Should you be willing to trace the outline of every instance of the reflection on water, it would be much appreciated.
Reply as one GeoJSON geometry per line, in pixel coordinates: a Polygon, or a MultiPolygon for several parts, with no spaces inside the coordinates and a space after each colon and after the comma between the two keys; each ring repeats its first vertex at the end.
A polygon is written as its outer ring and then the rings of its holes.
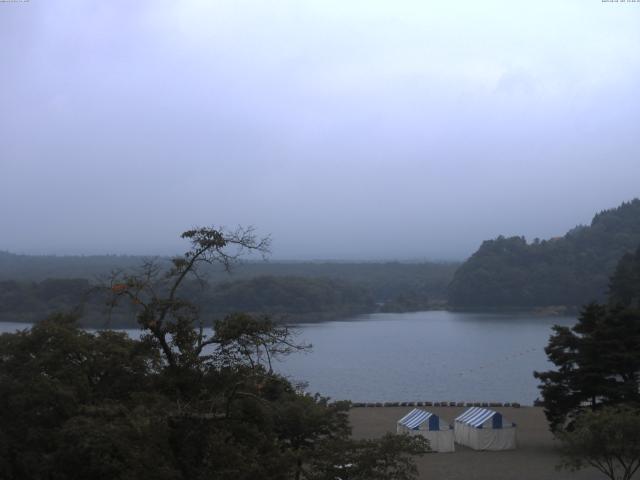
{"type": "MultiPolygon", "coordinates": [[[[277,363],[276,369],[296,381],[309,382],[309,390],[338,399],[372,402],[385,401],[515,401],[530,405],[538,395],[537,382],[532,375],[533,370],[544,370],[550,367],[543,350],[546,346],[553,324],[573,325],[575,317],[546,317],[523,314],[467,313],[431,311],[413,313],[367,315],[348,320],[296,326],[300,341],[313,343],[313,352],[293,355],[277,363]]],[[[4,322],[0,324],[0,332],[26,328],[25,324],[4,322]]],[[[139,331],[129,330],[131,337],[138,337],[139,331]]]]}

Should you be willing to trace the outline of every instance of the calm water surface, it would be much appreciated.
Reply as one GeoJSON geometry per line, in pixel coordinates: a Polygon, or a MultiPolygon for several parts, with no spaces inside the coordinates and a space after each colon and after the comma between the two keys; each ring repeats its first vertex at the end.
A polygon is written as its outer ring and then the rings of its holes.
{"type": "MultiPolygon", "coordinates": [[[[403,314],[373,314],[347,320],[297,326],[298,340],[313,343],[313,352],[293,355],[277,363],[275,368],[295,381],[307,381],[309,390],[338,399],[349,399],[362,402],[407,401],[507,401],[531,404],[538,395],[537,384],[531,372],[550,368],[544,352],[553,324],[570,325],[575,324],[575,318],[504,314],[488,314],[431,311],[403,314]]],[[[0,331],[14,331],[26,324],[0,323],[0,331]]],[[[133,337],[138,331],[130,331],[133,337]]]]}
{"type": "Polygon", "coordinates": [[[351,320],[299,326],[300,338],[313,344],[313,353],[293,356],[279,364],[279,370],[294,379],[303,379],[309,382],[309,390],[338,399],[373,402],[384,401],[514,401],[530,405],[538,395],[537,382],[531,373],[535,370],[545,370],[551,367],[544,352],[553,324],[574,325],[576,318],[504,314],[483,314],[430,311],[404,314],[375,314],[351,320]]]}

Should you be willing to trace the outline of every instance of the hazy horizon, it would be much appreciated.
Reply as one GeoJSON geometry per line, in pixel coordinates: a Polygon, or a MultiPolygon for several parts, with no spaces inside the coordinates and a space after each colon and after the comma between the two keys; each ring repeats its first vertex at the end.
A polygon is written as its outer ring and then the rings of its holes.
{"type": "MultiPolygon", "coordinates": [[[[382,263],[386,262],[411,263],[429,262],[440,263],[449,263],[464,262],[473,252],[468,255],[460,258],[448,258],[410,257],[360,257],[356,256],[352,257],[320,257],[294,258],[278,256],[274,256],[273,253],[269,253],[263,258],[259,255],[248,254],[242,261],[254,262],[258,261],[290,263],[302,263],[307,262],[314,263],[331,262],[340,263],[358,262],[369,263],[382,263]]],[[[4,252],[17,255],[40,256],[72,257],[99,256],[127,256],[168,257],[183,254],[182,250],[158,252],[148,252],[143,251],[135,252],[122,252],[118,253],[110,252],[77,253],[72,252],[58,253],[47,253],[11,251],[7,249],[0,249],[0,252],[4,252]]],[[[557,236],[562,236],[575,227],[590,225],[590,221],[586,221],[574,225],[557,236]]],[[[530,238],[524,237],[529,244],[536,238],[543,240],[547,240],[554,237],[534,237],[530,238]]],[[[594,215],[604,210],[609,210],[610,208],[597,210],[594,215]]],[[[186,251],[188,244],[185,240],[184,245],[186,251]]],[[[481,240],[488,240],[496,238],[492,237],[481,240]]],[[[513,236],[522,236],[515,233],[513,236]]],[[[628,201],[637,199],[635,198],[628,201]]]]}
{"type": "Polygon", "coordinates": [[[169,255],[184,251],[179,233],[196,225],[250,225],[273,238],[272,260],[464,260],[485,240],[501,235],[548,238],[562,235],[578,224],[589,224],[595,213],[640,196],[640,99],[637,88],[640,77],[640,4],[577,0],[520,3],[492,0],[485,2],[364,1],[178,2],[165,0],[132,2],[35,1],[0,4],[1,75],[0,85],[0,250],[28,254],[102,254],[169,255]]]}

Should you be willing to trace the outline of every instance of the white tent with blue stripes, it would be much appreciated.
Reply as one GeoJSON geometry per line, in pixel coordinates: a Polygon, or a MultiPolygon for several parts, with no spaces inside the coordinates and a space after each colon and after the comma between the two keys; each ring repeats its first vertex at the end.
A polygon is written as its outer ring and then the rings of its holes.
{"type": "Polygon", "coordinates": [[[455,419],[454,428],[455,440],[458,444],[467,446],[476,450],[507,450],[516,448],[516,427],[515,423],[509,422],[504,419],[501,413],[487,409],[473,406],[455,419]]]}
{"type": "Polygon", "coordinates": [[[397,421],[397,433],[402,433],[412,435],[420,435],[425,437],[429,442],[431,450],[435,452],[454,452],[454,440],[453,429],[448,423],[443,421],[436,415],[422,409],[414,409],[397,421]]]}

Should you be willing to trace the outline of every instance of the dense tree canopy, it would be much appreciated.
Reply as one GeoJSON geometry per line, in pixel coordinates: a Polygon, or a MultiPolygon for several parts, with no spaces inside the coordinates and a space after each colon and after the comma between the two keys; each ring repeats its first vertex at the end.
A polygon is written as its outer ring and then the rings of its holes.
{"type": "MultiPolygon", "coordinates": [[[[204,284],[194,279],[186,280],[182,286],[182,298],[198,306],[200,313],[207,316],[220,316],[239,311],[272,314],[274,319],[290,322],[318,321],[328,318],[338,318],[377,311],[378,307],[367,289],[348,282],[322,278],[265,276],[241,280],[204,284]]],[[[90,326],[104,326],[104,304],[102,296],[91,294],[94,290],[89,281],[82,279],[49,279],[41,282],[0,281],[0,320],[11,321],[35,321],[57,311],[65,311],[82,306],[82,324],[90,326]]],[[[122,326],[135,327],[136,323],[128,304],[110,311],[110,326],[122,326]]]]}
{"type": "Polygon", "coordinates": [[[0,321],[32,321],[43,318],[57,311],[66,311],[77,307],[89,299],[87,295],[91,287],[89,281],[85,279],[49,279],[39,282],[31,282],[10,280],[0,281],[0,321]]]}
{"type": "MultiPolygon", "coordinates": [[[[277,321],[296,323],[342,318],[365,313],[415,311],[441,306],[444,302],[446,286],[452,278],[455,265],[430,263],[418,264],[384,263],[372,264],[252,262],[246,263],[235,269],[232,277],[222,277],[220,270],[205,264],[200,269],[206,284],[192,278],[183,281],[181,297],[198,306],[203,316],[219,316],[238,311],[268,313],[277,321]]],[[[25,273],[18,274],[18,266],[23,263],[27,271],[34,263],[24,259],[7,262],[14,267],[3,271],[2,251],[0,253],[0,320],[7,321],[33,322],[57,311],[67,311],[83,304],[81,322],[85,326],[104,327],[104,305],[100,297],[87,294],[95,284],[95,277],[89,275],[92,271],[106,268],[102,261],[94,265],[91,257],[87,257],[84,273],[82,263],[72,258],[69,265],[64,264],[64,258],[51,257],[51,269],[45,270],[55,277],[37,281],[24,279],[25,273]],[[85,274],[85,278],[62,278],[69,273],[85,274]],[[7,280],[1,280],[11,274],[17,275],[7,280]]],[[[109,326],[135,327],[136,323],[131,308],[127,305],[111,311],[109,326]]],[[[153,261],[159,267],[170,265],[170,259],[158,258],[153,261]]],[[[121,257],[105,257],[114,259],[114,267],[122,263],[121,257]]],[[[47,264],[49,257],[36,257],[38,261],[47,264]]],[[[21,256],[3,255],[8,259],[21,256]]],[[[119,270],[131,271],[133,267],[119,270]]]]}
{"type": "Polygon", "coordinates": [[[307,348],[294,342],[287,328],[274,325],[269,319],[238,313],[215,321],[212,334],[207,335],[198,307],[182,298],[181,291],[188,278],[198,279],[198,265],[216,261],[228,269],[238,254],[248,250],[266,251],[267,243],[255,237],[251,230],[224,231],[213,229],[195,229],[182,235],[192,243],[187,254],[174,258],[168,271],[149,261],[138,270],[114,273],[104,288],[112,305],[125,302],[135,313],[143,334],[139,340],[109,330],[92,333],[79,329],[74,316],[57,315],[22,332],[0,335],[0,477],[12,480],[122,479],[221,480],[285,479],[334,480],[337,476],[357,480],[384,478],[401,480],[415,478],[416,470],[412,455],[427,451],[427,442],[416,437],[388,436],[378,440],[357,441],[350,438],[347,402],[329,402],[327,398],[306,394],[270,369],[272,358],[307,348]]]}
{"type": "Polygon", "coordinates": [[[617,208],[596,214],[589,226],[576,227],[563,237],[529,243],[522,237],[502,237],[484,242],[478,250],[457,270],[449,288],[449,302],[457,307],[535,307],[556,305],[577,306],[594,301],[604,301],[606,297],[608,280],[621,256],[635,250],[640,242],[640,200],[636,199],[617,208]]]}
{"type": "Polygon", "coordinates": [[[214,288],[209,289],[203,297],[201,304],[210,311],[218,313],[229,313],[237,311],[258,312],[287,317],[296,320],[322,318],[323,314],[338,316],[348,316],[375,311],[376,306],[370,292],[364,288],[348,282],[321,278],[261,276],[249,279],[216,284],[214,288]]]}
{"type": "Polygon", "coordinates": [[[547,416],[553,430],[559,431],[572,423],[585,409],[596,410],[604,406],[624,404],[640,406],[640,311],[637,307],[638,285],[622,281],[622,272],[633,271],[640,256],[639,249],[637,255],[625,255],[620,261],[611,284],[610,305],[590,304],[584,307],[576,325],[571,328],[556,326],[545,350],[551,362],[556,366],[556,370],[534,373],[542,382],[540,387],[547,416]]]}
{"type": "Polygon", "coordinates": [[[609,301],[613,306],[617,305],[622,307],[640,309],[640,246],[634,254],[628,253],[624,255],[618,264],[610,282],[609,301]]]}
{"type": "Polygon", "coordinates": [[[555,326],[554,332],[545,351],[557,370],[535,373],[542,383],[541,388],[546,413],[553,429],[561,429],[578,415],[586,408],[595,409],[603,405],[625,403],[640,404],[640,396],[638,392],[640,365],[640,314],[636,311],[609,309],[602,305],[590,304],[582,312],[578,322],[573,328],[555,326]]]}
{"type": "Polygon", "coordinates": [[[578,470],[588,466],[594,467],[611,480],[630,480],[640,467],[640,416],[637,408],[619,407],[605,407],[597,412],[590,411],[585,413],[579,418],[571,431],[561,432],[560,437],[562,442],[563,462],[562,466],[571,470],[578,470]]]}

